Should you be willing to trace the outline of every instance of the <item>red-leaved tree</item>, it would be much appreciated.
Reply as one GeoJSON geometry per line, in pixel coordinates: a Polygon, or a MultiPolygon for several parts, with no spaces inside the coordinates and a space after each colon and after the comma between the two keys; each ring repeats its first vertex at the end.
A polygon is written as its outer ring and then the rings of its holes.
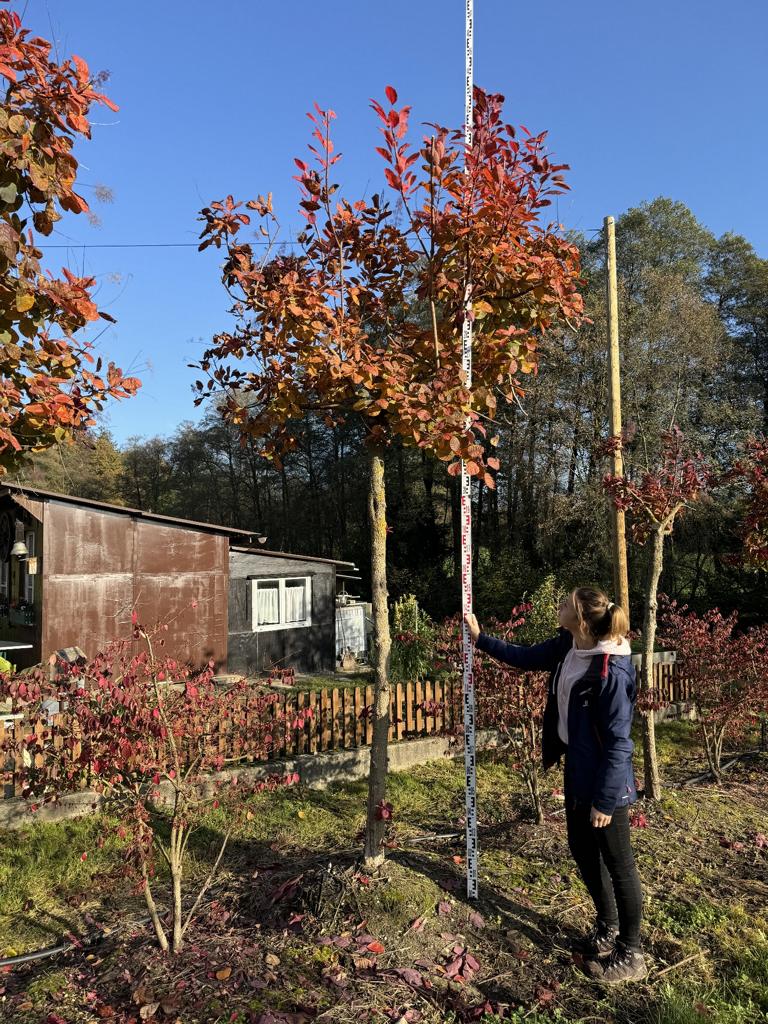
{"type": "Polygon", "coordinates": [[[726,739],[742,737],[750,722],[765,709],[768,698],[768,626],[754,627],[744,632],[738,632],[738,612],[725,616],[716,608],[699,615],[685,606],[671,600],[663,607],[661,632],[665,643],[676,650],[678,667],[690,686],[691,701],[696,711],[696,723],[710,770],[716,781],[721,782],[723,746],[726,739]]]}
{"type": "Polygon", "coordinates": [[[270,778],[248,785],[233,772],[221,774],[228,760],[265,759],[273,744],[273,730],[303,726],[303,720],[282,724],[274,710],[277,694],[259,695],[243,679],[226,688],[215,684],[213,662],[198,672],[162,652],[164,626],[149,630],[140,624],[134,612],[132,636],[113,643],[86,665],[58,665],[53,680],[43,671],[0,680],[0,697],[9,699],[25,717],[3,747],[19,764],[23,796],[34,809],[87,787],[104,798],[106,809],[120,817],[120,835],[126,840],[126,869],[143,893],[160,947],[177,953],[202,898],[216,875],[231,833],[243,814],[248,793],[297,780],[270,778]],[[184,870],[189,842],[206,814],[225,805],[227,825],[211,870],[190,905],[183,907],[184,870]],[[170,926],[166,928],[155,899],[156,865],[160,858],[170,874],[170,926]]]}
{"type": "Polygon", "coordinates": [[[334,178],[339,159],[330,134],[335,112],[315,106],[309,159],[296,159],[300,212],[306,223],[290,252],[282,250],[271,195],[242,204],[230,197],[203,210],[202,248],[212,245],[226,250],[222,280],[233,300],[234,329],[218,335],[199,363],[208,380],[198,382],[199,398],[215,396],[225,418],[249,435],[262,439],[265,454],[277,462],[297,444],[297,426],[306,415],[321,415],[329,426],[354,418],[363,426],[368,454],[375,687],[365,855],[369,868],[382,860],[390,699],[388,673],[390,642],[387,600],[384,453],[397,440],[443,460],[454,475],[465,458],[470,473],[492,486],[498,460],[487,452],[483,441],[498,404],[520,388],[517,374],[535,369],[538,338],[557,319],[581,317],[578,251],[556,230],[538,223],[542,211],[565,186],[561,167],[551,163],[544,149],[544,136],[516,130],[502,119],[502,97],[475,91],[473,148],[465,154],[463,132],[435,126],[417,148],[408,143],[410,106],[399,106],[396,91],[388,86],[386,103],[371,102],[382,133],[385,188],[360,199],[344,196],[334,178]],[[471,390],[462,369],[461,327],[466,312],[474,319],[473,381],[471,390]],[[241,238],[253,217],[258,221],[263,249],[241,238]]]}
{"type": "Polygon", "coordinates": [[[86,63],[77,55],[62,62],[52,56],[52,44],[29,33],[16,12],[0,8],[0,81],[5,89],[0,107],[0,476],[16,466],[25,453],[41,450],[90,426],[106,399],[134,395],[140,381],[123,375],[113,363],[103,368],[79,333],[89,322],[112,317],[98,310],[91,294],[95,281],[64,270],[59,278],[41,268],[42,253],[35,244],[33,230],[49,236],[64,211],[76,214],[88,211],[87,201],[75,191],[78,163],[72,151],[79,137],[90,138],[89,110],[94,103],[117,109],[97,88],[86,63]]]}
{"type": "MultiPolygon", "coordinates": [[[[638,705],[643,721],[643,744],[646,796],[657,801],[662,793],[656,748],[654,710],[659,705],[654,692],[653,659],[656,636],[658,607],[658,586],[663,567],[665,537],[671,535],[679,516],[707,493],[713,481],[712,473],[700,453],[689,450],[682,432],[675,426],[662,436],[661,452],[655,465],[640,465],[630,462],[623,476],[606,475],[602,483],[616,506],[628,514],[632,539],[641,546],[650,541],[651,549],[644,591],[644,608],[642,634],[642,661],[638,705]]],[[[621,446],[622,438],[611,438],[606,448],[621,446]]]]}
{"type": "MultiPolygon", "coordinates": [[[[478,721],[482,727],[497,729],[506,740],[522,776],[537,824],[543,824],[545,817],[540,785],[541,737],[547,694],[547,673],[521,672],[485,656],[478,656],[475,672],[478,712],[478,721]]],[[[510,643],[520,642],[519,633],[524,624],[531,605],[523,605],[513,609],[507,622],[490,621],[488,631],[510,643]]]]}
{"type": "Polygon", "coordinates": [[[758,568],[768,568],[768,440],[764,437],[756,437],[748,440],[744,454],[736,463],[730,478],[740,478],[747,486],[747,502],[741,530],[745,559],[748,565],[758,568]]]}

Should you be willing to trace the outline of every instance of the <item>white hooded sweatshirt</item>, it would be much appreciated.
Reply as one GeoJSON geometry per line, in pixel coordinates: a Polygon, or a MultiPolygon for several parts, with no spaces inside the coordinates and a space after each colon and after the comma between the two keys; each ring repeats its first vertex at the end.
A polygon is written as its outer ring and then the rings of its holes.
{"type": "Polygon", "coordinates": [[[631,655],[630,643],[624,638],[616,639],[599,641],[596,646],[590,649],[579,649],[574,646],[567,654],[561,665],[556,684],[558,704],[558,731],[561,742],[568,744],[568,712],[570,696],[574,684],[584,676],[589,667],[590,660],[597,655],[631,655]]]}

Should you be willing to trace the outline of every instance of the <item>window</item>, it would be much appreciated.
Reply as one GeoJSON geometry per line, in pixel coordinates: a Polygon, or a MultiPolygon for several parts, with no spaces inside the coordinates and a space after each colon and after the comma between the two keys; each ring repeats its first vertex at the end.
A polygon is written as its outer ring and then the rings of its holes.
{"type": "MultiPolygon", "coordinates": [[[[35,596],[35,576],[29,574],[27,562],[24,565],[24,600],[29,604],[33,604],[35,596]]],[[[27,557],[34,557],[36,553],[35,550],[35,533],[31,531],[27,532],[25,541],[28,551],[27,557]]]]}
{"type": "Polygon", "coordinates": [[[299,577],[295,578],[249,579],[249,589],[251,620],[252,631],[263,631],[306,627],[311,625],[311,577],[299,577]]]}
{"type": "Polygon", "coordinates": [[[9,582],[10,576],[10,566],[8,562],[0,563],[0,598],[8,599],[10,595],[10,586],[9,582]]]}

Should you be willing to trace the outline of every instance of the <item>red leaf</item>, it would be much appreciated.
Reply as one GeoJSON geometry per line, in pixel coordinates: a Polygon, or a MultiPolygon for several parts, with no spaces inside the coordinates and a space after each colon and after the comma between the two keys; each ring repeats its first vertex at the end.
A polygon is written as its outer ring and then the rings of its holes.
{"type": "Polygon", "coordinates": [[[386,95],[390,103],[394,105],[397,101],[398,96],[396,90],[391,86],[386,86],[385,91],[386,95]]]}
{"type": "Polygon", "coordinates": [[[423,983],[423,978],[420,972],[412,968],[404,968],[397,968],[394,972],[408,984],[414,987],[420,987],[423,983]]]}
{"type": "Polygon", "coordinates": [[[370,952],[377,954],[381,954],[385,952],[385,947],[378,941],[374,941],[367,944],[366,949],[370,952]]]}

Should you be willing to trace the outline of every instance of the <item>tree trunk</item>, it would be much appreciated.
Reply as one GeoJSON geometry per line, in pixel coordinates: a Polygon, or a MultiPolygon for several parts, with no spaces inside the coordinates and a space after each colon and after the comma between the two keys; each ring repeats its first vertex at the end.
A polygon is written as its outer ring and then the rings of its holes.
{"type": "MultiPolygon", "coordinates": [[[[664,532],[662,527],[658,527],[652,534],[652,551],[649,565],[645,596],[641,677],[641,695],[648,695],[653,688],[653,660],[657,620],[657,591],[663,565],[664,532]]],[[[653,709],[643,711],[643,749],[646,799],[660,800],[661,786],[655,737],[655,723],[653,709]]]]}
{"type": "Polygon", "coordinates": [[[385,821],[381,813],[386,794],[388,740],[390,723],[390,693],[388,676],[390,652],[386,558],[386,500],[383,451],[379,446],[370,446],[369,451],[369,520],[370,524],[372,613],[374,628],[374,684],[373,737],[371,747],[366,832],[364,857],[366,869],[371,870],[379,866],[384,860],[383,845],[385,821]]]}
{"type": "Polygon", "coordinates": [[[148,871],[143,852],[142,851],[141,867],[143,882],[142,890],[159,945],[163,952],[167,952],[169,947],[167,937],[165,931],[161,922],[159,913],[152,893],[148,871]]]}
{"type": "Polygon", "coordinates": [[[718,752],[717,733],[717,727],[709,728],[703,724],[702,729],[705,751],[709,768],[716,783],[720,784],[722,782],[721,763],[721,759],[718,752]]]}
{"type": "Polygon", "coordinates": [[[532,714],[527,729],[524,729],[524,749],[523,754],[526,764],[529,792],[531,797],[536,824],[542,826],[545,822],[545,817],[543,803],[540,789],[538,765],[539,761],[539,749],[538,732],[535,719],[532,714]]]}
{"type": "Polygon", "coordinates": [[[289,516],[289,507],[288,480],[284,465],[281,469],[281,537],[282,535],[281,548],[282,551],[290,550],[288,530],[289,516]]]}
{"type": "Polygon", "coordinates": [[[182,865],[180,861],[180,853],[172,854],[171,862],[172,878],[173,916],[173,932],[172,951],[177,954],[181,949],[183,941],[182,922],[182,865]]]}

